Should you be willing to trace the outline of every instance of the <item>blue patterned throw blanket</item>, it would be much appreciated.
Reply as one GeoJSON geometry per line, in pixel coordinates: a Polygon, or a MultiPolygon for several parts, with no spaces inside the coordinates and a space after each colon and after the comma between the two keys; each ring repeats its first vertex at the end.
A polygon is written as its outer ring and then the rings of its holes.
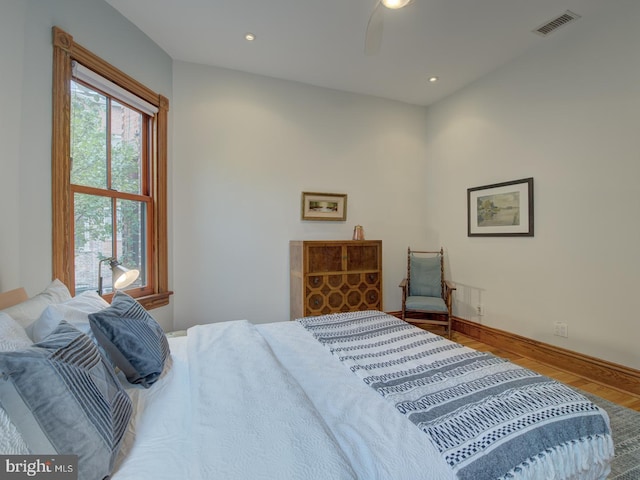
{"type": "Polygon", "coordinates": [[[580,478],[605,478],[613,455],[613,447],[607,414],[579,393],[556,381],[488,353],[476,351],[415,327],[385,313],[369,311],[302,318],[298,320],[305,328],[368,385],[378,392],[427,435],[457,478],[467,480],[495,479],[580,478]]]}

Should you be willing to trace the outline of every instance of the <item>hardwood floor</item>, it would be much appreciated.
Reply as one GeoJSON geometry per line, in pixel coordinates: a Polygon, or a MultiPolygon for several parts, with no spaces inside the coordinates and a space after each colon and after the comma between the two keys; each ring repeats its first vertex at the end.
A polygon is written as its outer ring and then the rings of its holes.
{"type": "Polygon", "coordinates": [[[490,352],[497,356],[506,358],[515,363],[557,380],[570,386],[576,387],[594,394],[625,407],[638,411],[640,411],[640,397],[612,388],[603,385],[532,359],[516,354],[511,353],[478,341],[462,334],[454,331],[452,336],[452,340],[476,350],[490,352]]]}

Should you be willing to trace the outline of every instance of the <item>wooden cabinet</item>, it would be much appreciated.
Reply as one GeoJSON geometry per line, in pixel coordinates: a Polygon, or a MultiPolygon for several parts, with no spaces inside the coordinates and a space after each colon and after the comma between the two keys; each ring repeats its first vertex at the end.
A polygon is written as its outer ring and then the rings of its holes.
{"type": "Polygon", "coordinates": [[[331,313],[362,310],[382,310],[382,242],[378,240],[364,241],[290,241],[290,315],[292,320],[306,316],[322,315],[331,313]]]}

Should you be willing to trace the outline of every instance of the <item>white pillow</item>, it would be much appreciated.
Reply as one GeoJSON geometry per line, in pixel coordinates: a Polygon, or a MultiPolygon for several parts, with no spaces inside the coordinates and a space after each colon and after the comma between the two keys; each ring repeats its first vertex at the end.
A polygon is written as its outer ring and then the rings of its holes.
{"type": "Polygon", "coordinates": [[[42,341],[46,337],[59,325],[62,320],[66,321],[77,329],[93,338],[93,334],[89,322],[88,315],[91,313],[96,313],[110,306],[107,302],[94,291],[87,291],[63,302],[47,306],[38,319],[25,329],[35,344],[42,341]]]}
{"type": "Polygon", "coordinates": [[[13,351],[22,349],[31,345],[32,341],[27,335],[23,327],[20,325],[11,317],[7,313],[0,312],[0,351],[13,351]]]}
{"type": "Polygon", "coordinates": [[[26,327],[38,319],[48,305],[55,304],[71,299],[70,292],[60,280],[56,279],[43,291],[23,302],[3,310],[2,311],[10,316],[19,323],[22,327],[26,327]]]}
{"type": "MultiPolygon", "coordinates": [[[[22,436],[17,429],[6,413],[0,402],[0,452],[4,455],[22,455],[29,454],[29,450],[22,436]]],[[[24,330],[15,320],[5,313],[0,312],[0,351],[13,351],[28,347],[33,343],[27,336],[24,330]]]]}

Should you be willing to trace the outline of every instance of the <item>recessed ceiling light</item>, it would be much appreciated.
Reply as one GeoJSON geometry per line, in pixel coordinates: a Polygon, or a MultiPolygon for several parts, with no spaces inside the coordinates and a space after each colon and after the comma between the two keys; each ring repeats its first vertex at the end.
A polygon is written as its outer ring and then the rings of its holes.
{"type": "Polygon", "coordinates": [[[428,80],[430,83],[434,83],[438,82],[439,78],[440,77],[434,76],[430,76],[428,80]]]}
{"type": "Polygon", "coordinates": [[[245,39],[248,41],[254,41],[256,37],[254,33],[249,32],[245,34],[245,39]]]}

